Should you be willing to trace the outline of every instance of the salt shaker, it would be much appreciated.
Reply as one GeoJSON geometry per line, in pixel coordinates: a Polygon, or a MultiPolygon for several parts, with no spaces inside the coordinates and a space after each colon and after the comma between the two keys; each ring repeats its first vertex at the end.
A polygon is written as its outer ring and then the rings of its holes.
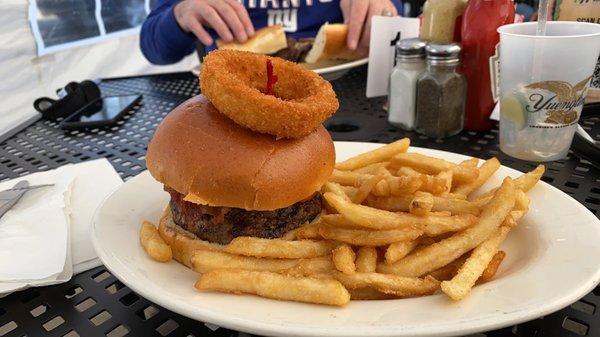
{"type": "Polygon", "coordinates": [[[425,69],[425,42],[417,38],[399,40],[396,45],[396,64],[390,76],[388,119],[389,123],[406,130],[411,130],[415,127],[416,101],[416,88],[417,80],[425,69]]]}
{"type": "Polygon", "coordinates": [[[461,49],[460,45],[453,43],[451,44],[428,44],[425,49],[426,53],[426,70],[417,81],[417,91],[416,108],[417,114],[416,131],[430,137],[443,138],[457,134],[463,129],[466,93],[466,79],[458,69],[461,49]]]}

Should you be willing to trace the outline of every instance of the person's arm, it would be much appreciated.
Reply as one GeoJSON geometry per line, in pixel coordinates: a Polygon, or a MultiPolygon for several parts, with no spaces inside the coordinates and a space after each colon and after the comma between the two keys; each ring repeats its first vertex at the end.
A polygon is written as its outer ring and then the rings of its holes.
{"type": "Polygon", "coordinates": [[[141,49],[147,59],[156,64],[165,64],[177,62],[194,50],[197,37],[206,46],[212,45],[214,41],[204,26],[212,27],[223,41],[229,42],[235,39],[243,43],[254,34],[254,28],[247,11],[244,6],[236,0],[162,0],[165,1],[155,8],[145,21],[141,33],[141,49]]]}
{"type": "Polygon", "coordinates": [[[179,2],[176,0],[165,0],[153,10],[146,19],[141,29],[140,38],[140,47],[143,54],[151,63],[160,65],[176,63],[194,51],[197,39],[194,35],[183,31],[178,24],[174,15],[173,8],[179,2]]]}

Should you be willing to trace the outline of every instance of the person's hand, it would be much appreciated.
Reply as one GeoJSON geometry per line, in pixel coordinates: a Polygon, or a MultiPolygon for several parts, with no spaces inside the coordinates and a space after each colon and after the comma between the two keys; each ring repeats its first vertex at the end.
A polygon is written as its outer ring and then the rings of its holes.
{"type": "Polygon", "coordinates": [[[203,44],[207,46],[212,44],[213,40],[207,31],[204,26],[213,28],[224,42],[230,42],[235,39],[243,43],[254,34],[254,29],[247,11],[244,6],[235,0],[183,0],[174,7],[174,12],[176,20],[179,25],[184,31],[193,33],[203,44]]]}
{"type": "Polygon", "coordinates": [[[358,50],[364,54],[368,52],[370,38],[371,20],[372,16],[377,15],[397,16],[397,11],[391,0],[340,0],[340,6],[344,19],[344,23],[348,25],[347,45],[350,50],[358,50]]]}

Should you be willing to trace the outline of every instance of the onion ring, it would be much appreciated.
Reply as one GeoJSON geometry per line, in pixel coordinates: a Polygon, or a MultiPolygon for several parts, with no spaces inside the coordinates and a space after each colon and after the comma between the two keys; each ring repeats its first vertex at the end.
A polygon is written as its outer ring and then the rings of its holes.
{"type": "Polygon", "coordinates": [[[300,138],[309,134],[338,109],[339,104],[330,83],[315,73],[297,64],[279,58],[245,52],[229,50],[215,50],[204,58],[200,79],[201,91],[221,113],[226,115],[237,123],[258,132],[272,134],[279,138],[300,138]],[[265,66],[267,60],[271,60],[274,73],[278,75],[278,80],[273,89],[274,95],[266,94],[267,70],[265,66]]]}

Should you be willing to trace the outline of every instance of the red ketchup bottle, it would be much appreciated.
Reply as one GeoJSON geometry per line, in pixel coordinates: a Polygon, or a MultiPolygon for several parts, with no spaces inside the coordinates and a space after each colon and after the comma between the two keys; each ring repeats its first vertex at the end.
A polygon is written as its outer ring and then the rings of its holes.
{"type": "Polygon", "coordinates": [[[493,125],[489,118],[495,104],[492,94],[492,81],[497,76],[490,76],[490,69],[497,58],[496,47],[499,42],[499,35],[496,28],[506,24],[513,23],[515,12],[513,0],[469,0],[462,19],[461,41],[463,50],[462,57],[463,72],[467,80],[467,96],[464,129],[478,131],[490,129],[493,125]]]}

